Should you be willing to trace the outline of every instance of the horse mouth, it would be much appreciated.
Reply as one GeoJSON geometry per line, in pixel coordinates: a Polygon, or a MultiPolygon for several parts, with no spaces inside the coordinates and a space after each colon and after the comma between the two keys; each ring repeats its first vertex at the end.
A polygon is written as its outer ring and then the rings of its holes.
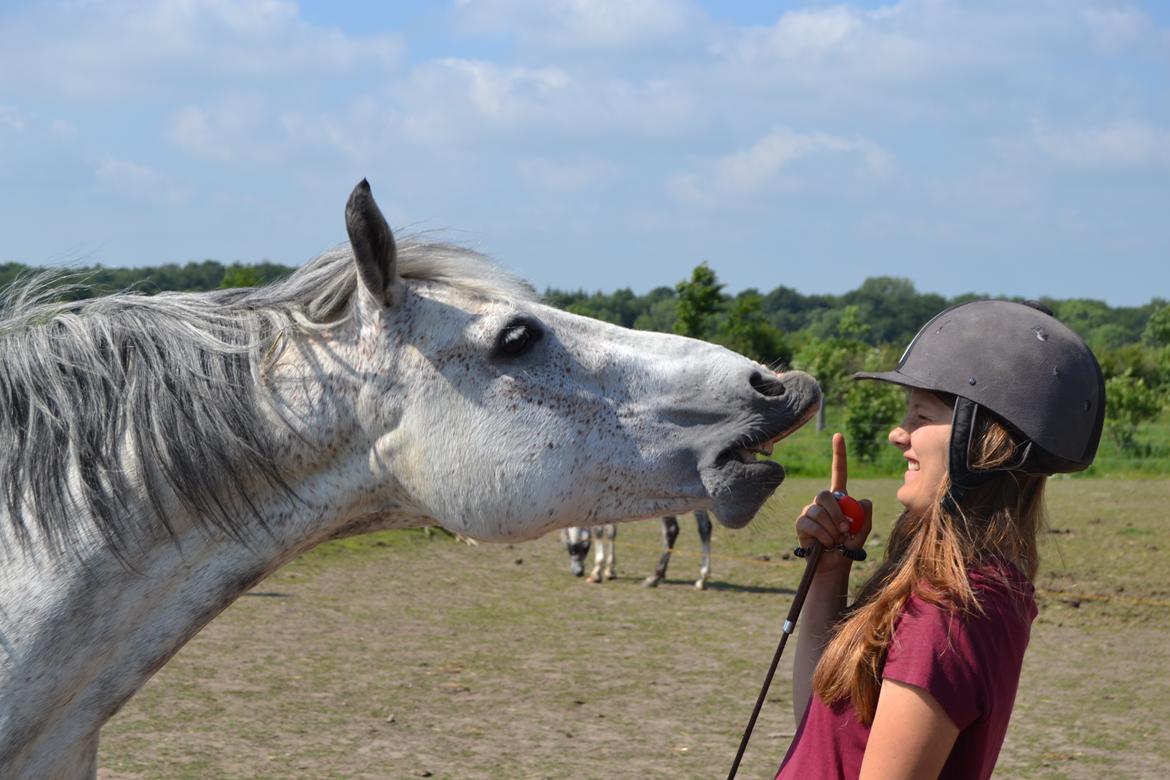
{"type": "Polygon", "coordinates": [[[716,460],[734,458],[743,463],[754,463],[763,462],[758,460],[757,456],[771,457],[776,444],[793,433],[805,424],[815,413],[819,406],[813,405],[805,412],[803,419],[799,419],[795,425],[767,439],[762,439],[758,437],[754,440],[750,438],[742,444],[730,447],[723,451],[716,460]]]}
{"type": "Polygon", "coordinates": [[[788,407],[765,427],[752,431],[721,451],[707,465],[700,467],[700,477],[713,502],[714,514],[721,524],[730,528],[742,528],[752,520],[760,508],[785,479],[785,470],[781,464],[770,459],[776,444],[799,429],[815,415],[821,403],[819,388],[811,392],[794,408],[788,407]]]}

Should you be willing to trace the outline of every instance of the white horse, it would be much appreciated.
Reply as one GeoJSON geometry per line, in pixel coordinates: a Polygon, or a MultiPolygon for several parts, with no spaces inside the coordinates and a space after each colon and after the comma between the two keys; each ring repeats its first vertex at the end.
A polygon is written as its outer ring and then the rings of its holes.
{"type": "Polygon", "coordinates": [[[199,294],[121,295],[62,304],[28,287],[8,299],[0,319],[0,778],[93,778],[100,727],[196,632],[235,599],[286,562],[325,540],[377,529],[433,525],[484,540],[524,540],[586,520],[591,524],[713,508],[724,525],[744,526],[781,482],[783,469],[753,456],[815,415],[821,395],[814,380],[796,371],[780,375],[724,349],[678,336],[630,331],[540,305],[527,287],[465,251],[442,245],[397,244],[363,180],[346,205],[350,247],[326,253],[274,286],[199,294]]]}

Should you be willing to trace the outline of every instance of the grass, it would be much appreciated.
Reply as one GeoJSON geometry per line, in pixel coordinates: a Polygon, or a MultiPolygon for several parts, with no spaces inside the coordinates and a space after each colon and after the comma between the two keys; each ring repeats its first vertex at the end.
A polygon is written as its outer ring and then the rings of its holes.
{"type": "MultiPolygon", "coordinates": [[[[629,523],[618,532],[619,580],[593,587],[567,574],[567,557],[554,537],[516,545],[468,546],[417,531],[382,533],[326,545],[290,564],[237,603],[193,640],[103,731],[99,776],[106,779],[230,777],[395,778],[706,778],[725,775],[804,564],[791,558],[791,517],[824,480],[793,478],[750,528],[737,532],[716,529],[713,587],[696,592],[697,534],[686,521],[666,583],[652,591],[638,586],[661,552],[658,523],[629,523]]],[[[1052,482],[1049,501],[1052,530],[1043,537],[1044,570],[1037,581],[1040,610],[1027,656],[1015,713],[996,774],[1000,778],[1158,778],[1170,753],[1170,690],[1164,673],[1170,666],[1170,585],[1163,562],[1170,545],[1170,516],[1158,510],[1170,497],[1170,480],[1063,479],[1052,482]]],[[[742,768],[741,777],[770,777],[792,736],[790,659],[784,660],[742,768]]],[[[878,509],[877,535],[882,537],[892,517],[897,482],[887,479],[852,480],[851,493],[872,497],[878,509]]]]}

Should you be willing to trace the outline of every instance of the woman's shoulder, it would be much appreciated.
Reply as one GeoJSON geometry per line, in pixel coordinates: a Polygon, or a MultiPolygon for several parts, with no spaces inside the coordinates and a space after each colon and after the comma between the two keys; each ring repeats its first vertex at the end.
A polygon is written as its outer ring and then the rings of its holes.
{"type": "Polygon", "coordinates": [[[948,645],[956,632],[978,631],[991,626],[999,637],[1021,632],[1025,642],[1031,625],[1038,612],[1032,583],[1015,565],[999,559],[988,559],[968,568],[967,574],[972,600],[968,600],[960,594],[942,592],[923,583],[908,597],[895,623],[895,632],[906,636],[910,634],[935,633],[945,636],[948,645]]]}
{"type": "Polygon", "coordinates": [[[1031,582],[1021,569],[1012,563],[1000,557],[987,557],[968,566],[967,573],[973,584],[977,582],[1001,583],[1006,585],[1019,586],[1031,589],[1031,582]]]}
{"type": "Polygon", "coordinates": [[[1004,612],[1016,615],[1030,624],[1037,612],[1034,586],[1025,574],[1010,562],[997,558],[992,558],[980,562],[968,569],[968,577],[977,605],[973,612],[986,614],[995,613],[995,617],[1002,617],[1004,612]]]}
{"type": "Polygon", "coordinates": [[[908,599],[895,623],[887,655],[886,674],[894,679],[925,688],[938,698],[947,690],[984,691],[995,686],[998,679],[1016,679],[1030,636],[1031,625],[1037,613],[1031,583],[1016,567],[999,560],[969,568],[968,574],[976,603],[965,606],[958,605],[956,598],[915,593],[908,599]]]}

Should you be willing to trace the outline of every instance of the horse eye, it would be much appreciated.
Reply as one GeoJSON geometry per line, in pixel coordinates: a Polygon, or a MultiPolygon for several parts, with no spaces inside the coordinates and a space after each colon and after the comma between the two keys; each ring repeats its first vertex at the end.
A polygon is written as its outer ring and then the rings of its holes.
{"type": "Polygon", "coordinates": [[[503,329],[497,338],[496,349],[497,354],[512,357],[522,355],[538,342],[544,333],[539,326],[533,321],[522,320],[512,322],[503,329]]]}

